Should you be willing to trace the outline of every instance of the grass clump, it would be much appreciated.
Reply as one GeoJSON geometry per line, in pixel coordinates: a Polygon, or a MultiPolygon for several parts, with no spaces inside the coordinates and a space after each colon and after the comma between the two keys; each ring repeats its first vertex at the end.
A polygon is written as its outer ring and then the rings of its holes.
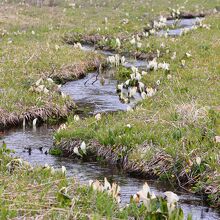
{"type": "Polygon", "coordinates": [[[0,180],[1,185],[0,190],[0,219],[17,218],[26,218],[31,217],[47,219],[65,219],[70,218],[83,219],[87,218],[92,219],[101,219],[105,218],[110,219],[114,218],[123,219],[127,219],[131,217],[153,219],[164,219],[164,215],[169,219],[183,219],[183,214],[182,210],[174,205],[174,209],[170,210],[166,200],[161,197],[149,199],[149,206],[141,205],[141,207],[134,201],[126,207],[120,209],[114,198],[107,191],[99,190],[94,185],[90,186],[82,185],[71,178],[66,177],[66,172],[64,167],[60,170],[55,170],[47,165],[43,167],[32,167],[29,163],[17,158],[10,157],[10,149],[9,151],[4,143],[0,150],[0,159],[1,163],[0,170],[1,175],[0,180]]]}

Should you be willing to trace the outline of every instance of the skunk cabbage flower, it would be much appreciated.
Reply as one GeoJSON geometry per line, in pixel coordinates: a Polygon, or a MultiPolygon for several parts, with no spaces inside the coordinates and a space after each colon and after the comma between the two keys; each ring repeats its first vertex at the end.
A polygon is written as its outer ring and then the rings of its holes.
{"type": "Polygon", "coordinates": [[[134,95],[135,95],[137,91],[137,87],[129,87],[128,90],[129,97],[134,97],[134,95]]]}
{"type": "Polygon", "coordinates": [[[82,156],[79,152],[78,147],[74,147],[73,152],[74,150],[74,153],[80,157],[82,157],[82,156]]]}
{"type": "Polygon", "coordinates": [[[142,92],[141,95],[142,99],[145,99],[149,96],[144,92],[142,92]]]}
{"type": "Polygon", "coordinates": [[[167,191],[163,194],[166,196],[167,202],[171,204],[174,203],[178,202],[179,201],[179,197],[174,193],[170,191],[167,191]]]}
{"type": "Polygon", "coordinates": [[[153,70],[157,70],[158,68],[158,64],[156,60],[156,58],[155,58],[151,61],[149,61],[148,66],[149,69],[153,70]]]}
{"type": "Polygon", "coordinates": [[[74,115],[74,121],[79,121],[80,119],[78,115],[74,115]]]}
{"type": "Polygon", "coordinates": [[[101,120],[101,114],[99,113],[95,115],[95,119],[98,121],[101,120]]]}
{"type": "Polygon", "coordinates": [[[107,190],[111,190],[111,188],[112,188],[110,183],[108,181],[106,177],[104,179],[104,190],[109,191],[107,190]]]}
{"type": "Polygon", "coordinates": [[[116,38],[116,45],[119,49],[121,46],[121,42],[119,38],[116,38]]]}
{"type": "Polygon", "coordinates": [[[84,141],[83,141],[80,146],[80,148],[84,155],[85,153],[86,155],[86,145],[84,141]]]}
{"type": "Polygon", "coordinates": [[[130,42],[133,46],[136,42],[136,41],[134,37],[134,35],[131,41],[130,39],[130,42]]]}
{"type": "Polygon", "coordinates": [[[65,166],[62,166],[61,170],[64,175],[65,175],[67,171],[65,166]]]}

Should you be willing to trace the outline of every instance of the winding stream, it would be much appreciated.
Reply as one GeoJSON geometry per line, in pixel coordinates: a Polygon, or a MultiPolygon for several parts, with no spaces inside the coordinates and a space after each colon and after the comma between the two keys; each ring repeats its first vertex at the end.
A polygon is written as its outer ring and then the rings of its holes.
{"type": "MultiPolygon", "coordinates": [[[[82,183],[88,183],[88,180],[93,179],[103,180],[105,176],[111,181],[118,182],[121,187],[122,203],[125,203],[129,201],[131,195],[139,191],[143,184],[146,180],[142,179],[134,178],[111,166],[104,166],[97,163],[83,162],[67,158],[57,157],[47,154],[49,148],[53,146],[53,133],[55,128],[45,125],[44,125],[34,130],[27,128],[24,130],[20,128],[5,131],[0,137],[1,141],[0,142],[4,140],[9,148],[15,150],[15,155],[20,157],[34,165],[43,165],[46,163],[56,168],[60,168],[62,165],[66,167],[68,175],[72,176],[82,183]],[[27,149],[31,147],[31,151],[27,149]]],[[[62,92],[63,92],[69,95],[73,98],[77,105],[84,107],[88,107],[88,112],[90,113],[120,111],[127,110],[128,104],[124,104],[119,101],[118,96],[115,90],[117,81],[112,78],[112,74],[111,72],[106,75],[96,77],[98,73],[90,73],[83,79],[66,83],[62,88],[62,92]],[[104,76],[104,80],[100,78],[104,76]]],[[[220,214],[216,211],[203,204],[203,198],[184,192],[176,191],[180,198],[180,203],[185,215],[192,213],[194,219],[215,220],[220,219],[220,214]]],[[[167,190],[175,191],[170,186],[167,186],[167,181],[166,183],[155,181],[147,180],[152,190],[158,195],[167,190]]],[[[146,61],[129,60],[127,65],[146,66],[146,61]]],[[[95,50],[91,47],[84,47],[84,50],[95,50]]],[[[136,102],[132,102],[128,105],[133,106],[136,102]]],[[[112,53],[104,53],[107,55],[112,55],[112,53]]]]}
{"type": "Polygon", "coordinates": [[[161,36],[165,35],[167,32],[168,36],[173,36],[173,37],[181,35],[183,30],[185,29],[192,30],[195,25],[197,25],[197,24],[199,20],[203,20],[203,18],[193,18],[189,19],[181,19],[177,21],[173,20],[167,20],[166,24],[168,28],[172,28],[168,30],[162,30],[158,32],[158,35],[161,36]],[[174,26],[174,28],[171,27],[174,26]]]}

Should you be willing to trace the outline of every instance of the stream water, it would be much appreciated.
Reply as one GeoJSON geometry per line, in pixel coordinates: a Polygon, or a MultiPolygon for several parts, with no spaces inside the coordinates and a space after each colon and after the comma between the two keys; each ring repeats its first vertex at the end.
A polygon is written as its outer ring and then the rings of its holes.
{"type": "MultiPolygon", "coordinates": [[[[44,125],[34,130],[28,128],[24,129],[20,128],[10,130],[0,134],[0,142],[4,140],[9,148],[15,150],[15,155],[20,157],[34,165],[43,165],[46,163],[56,168],[60,168],[64,165],[67,169],[68,175],[72,176],[82,183],[87,183],[91,179],[97,179],[102,180],[105,176],[111,181],[117,182],[121,187],[122,203],[128,202],[131,195],[132,195],[139,191],[146,180],[142,179],[134,178],[124,173],[120,170],[111,166],[104,166],[97,163],[85,162],[78,161],[68,158],[57,157],[47,154],[49,150],[53,145],[53,132],[55,128],[44,125]]],[[[116,80],[112,79],[111,73],[106,74],[108,75],[97,76],[97,73],[91,73],[83,79],[66,83],[61,90],[72,97],[78,106],[88,107],[90,113],[119,111],[120,110],[127,110],[128,104],[124,104],[119,101],[116,91],[116,80]]],[[[215,210],[210,208],[205,204],[203,202],[203,198],[185,192],[177,191],[180,198],[180,203],[185,215],[192,213],[194,219],[216,220],[220,218],[220,214],[215,210]]],[[[176,191],[171,186],[168,186],[167,182],[162,182],[147,180],[148,183],[155,194],[162,194],[163,191],[169,190],[176,191]]],[[[141,61],[129,60],[128,65],[134,65],[147,65],[141,61]]],[[[91,50],[91,47],[84,47],[84,50],[91,50]]],[[[132,106],[136,103],[132,102],[129,105],[132,106]]],[[[105,55],[113,55],[109,53],[105,55]]]]}
{"type": "Polygon", "coordinates": [[[197,24],[199,20],[197,19],[201,19],[202,20],[204,18],[194,18],[190,19],[181,19],[177,21],[173,20],[167,20],[166,24],[169,29],[170,30],[162,30],[158,32],[158,35],[161,36],[166,34],[167,32],[168,36],[177,36],[181,35],[183,30],[186,29],[192,30],[191,29],[197,24]],[[171,27],[174,26],[174,28],[171,27]]]}

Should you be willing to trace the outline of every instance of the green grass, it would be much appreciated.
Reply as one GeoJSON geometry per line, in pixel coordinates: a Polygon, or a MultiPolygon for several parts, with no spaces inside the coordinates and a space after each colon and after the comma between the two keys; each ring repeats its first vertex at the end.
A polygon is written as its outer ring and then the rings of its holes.
{"type": "MultiPolygon", "coordinates": [[[[87,141],[94,139],[106,147],[118,148],[122,146],[125,147],[129,160],[134,161],[138,164],[143,162],[147,162],[154,157],[155,149],[161,150],[172,157],[174,162],[171,169],[166,177],[176,179],[176,175],[183,179],[183,185],[185,176],[191,176],[187,180],[191,179],[195,191],[204,191],[209,186],[217,190],[213,196],[214,189],[209,196],[215,206],[219,206],[219,158],[218,154],[220,145],[214,142],[214,136],[220,135],[219,130],[219,122],[220,112],[215,110],[219,107],[220,93],[220,82],[219,78],[220,70],[219,62],[220,54],[219,32],[220,24],[219,14],[207,16],[204,23],[212,25],[210,30],[200,28],[178,38],[168,38],[152,36],[146,39],[141,40],[143,52],[149,52],[148,43],[152,51],[159,49],[164,55],[157,60],[161,62],[164,61],[170,63],[170,73],[173,79],[167,79],[167,73],[163,71],[154,71],[145,76],[142,81],[148,86],[155,86],[156,81],[160,79],[161,83],[155,96],[139,103],[135,111],[127,113],[120,113],[111,115],[103,116],[101,121],[96,122],[94,118],[89,118],[80,123],[68,121],[68,129],[56,134],[56,138],[59,143],[63,139],[80,139],[87,141]],[[155,148],[145,152],[141,147],[144,142],[153,144],[155,148]],[[171,60],[172,53],[177,52],[177,59],[171,60]],[[181,60],[186,60],[186,66],[181,68],[181,60]],[[187,51],[191,53],[193,57],[187,58],[186,56],[187,51]],[[201,158],[201,164],[196,164],[196,158],[201,158]],[[165,49],[160,48],[161,43],[165,43],[165,49]],[[131,128],[126,127],[127,123],[131,125],[131,128]]],[[[127,70],[120,70],[116,76],[121,82],[128,75],[127,70]]],[[[126,42],[122,44],[121,51],[135,50],[126,42]]]]}
{"type": "MultiPolygon", "coordinates": [[[[143,52],[154,51],[158,49],[165,54],[157,60],[170,63],[171,80],[167,80],[167,73],[162,71],[150,72],[143,80],[146,85],[154,86],[156,81],[160,80],[161,84],[155,96],[139,103],[134,112],[111,114],[102,117],[97,123],[94,118],[89,118],[77,123],[69,118],[67,130],[56,134],[57,143],[65,139],[79,138],[85,141],[95,139],[107,147],[115,148],[124,146],[129,160],[138,163],[151,161],[157,151],[162,151],[173,158],[174,162],[166,177],[176,179],[176,175],[190,176],[193,181],[194,190],[201,192],[212,187],[209,196],[214,205],[219,206],[219,144],[214,142],[214,137],[220,134],[220,113],[216,110],[220,104],[220,67],[219,63],[220,53],[219,32],[220,24],[219,14],[208,16],[204,22],[211,25],[211,30],[199,29],[175,39],[151,36],[141,40],[143,46],[139,50],[143,52]],[[153,144],[154,148],[147,151],[142,148],[144,142],[153,144]],[[173,52],[177,52],[177,58],[173,62],[170,58],[173,52]],[[192,58],[186,59],[185,52],[191,52],[192,58]],[[185,68],[180,67],[182,59],[186,60],[185,68]],[[200,164],[195,163],[198,157],[202,159],[200,164]],[[160,48],[161,43],[165,43],[165,49],[160,48]],[[127,124],[131,124],[131,128],[127,128],[127,124]]],[[[170,15],[168,7],[175,8],[184,7],[184,11],[198,12],[211,10],[220,5],[219,0],[194,0],[186,2],[179,0],[160,0],[128,1],[96,0],[90,5],[87,1],[77,0],[75,9],[62,1],[55,7],[44,6],[40,8],[35,6],[19,5],[12,1],[2,4],[0,10],[0,59],[1,63],[0,74],[0,108],[8,112],[8,118],[14,115],[19,117],[30,109],[48,106],[60,109],[68,102],[55,92],[47,94],[29,92],[30,87],[41,77],[48,78],[54,71],[60,76],[67,69],[65,68],[74,64],[83,66],[99,55],[74,49],[63,42],[62,37],[68,33],[79,33],[83,35],[94,34],[108,35],[113,37],[124,36],[130,37],[136,32],[142,32],[149,22],[160,15],[170,15]],[[122,24],[122,19],[128,19],[128,24],[122,24]],[[105,24],[105,17],[109,19],[105,24]]],[[[30,195],[24,193],[19,196],[19,191],[30,183],[30,192],[35,195],[35,185],[36,181],[43,193],[37,198],[38,204],[29,204],[27,212],[31,215],[46,210],[41,207],[48,203],[51,193],[55,206],[62,209],[49,211],[49,217],[58,216],[65,219],[71,210],[65,208],[70,204],[64,204],[56,197],[59,187],[71,185],[72,181],[63,180],[59,175],[51,177],[47,171],[39,172],[40,167],[32,172],[23,171],[10,175],[1,167],[3,186],[10,195],[18,195],[17,199],[10,197],[8,202],[3,201],[2,212],[6,216],[12,217],[17,215],[18,209],[30,201],[30,195]],[[59,181],[53,189],[53,181],[59,181]],[[15,209],[9,210],[9,204],[15,209]],[[17,181],[17,185],[10,184],[17,181]],[[46,184],[47,188],[41,188],[46,184]]],[[[97,203],[93,203],[93,193],[87,189],[76,188],[76,197],[81,199],[79,204],[85,202],[85,207],[95,207],[94,212],[98,215],[113,216],[115,205],[111,200],[97,196],[97,203]],[[97,206],[102,203],[106,204],[107,208],[101,209],[97,206]]],[[[137,51],[126,41],[122,43],[121,51],[137,51]]],[[[115,75],[122,82],[127,75],[127,71],[122,71],[115,75]]],[[[12,159],[4,157],[3,163],[5,164],[12,159]]],[[[81,211],[78,205],[76,209],[76,213],[81,211]]],[[[69,73],[74,75],[75,68],[69,73]]],[[[5,119],[1,114],[0,118],[5,119]]]]}
{"type": "Polygon", "coordinates": [[[0,177],[0,219],[24,218],[35,217],[33,218],[54,219],[65,219],[69,218],[84,219],[111,219],[115,218],[120,219],[127,219],[130,217],[153,219],[164,219],[165,215],[169,220],[176,219],[180,220],[183,219],[183,211],[179,208],[175,208],[173,212],[169,214],[166,201],[163,197],[158,197],[150,200],[150,205],[147,209],[145,205],[138,206],[134,201],[128,206],[121,208],[107,192],[101,192],[93,190],[93,188],[76,182],[73,178],[69,178],[59,170],[55,170],[51,167],[47,166],[34,168],[28,163],[19,159],[10,157],[11,151],[7,149],[5,143],[0,149],[0,160],[1,164],[0,169],[1,176],[0,177]]]}

